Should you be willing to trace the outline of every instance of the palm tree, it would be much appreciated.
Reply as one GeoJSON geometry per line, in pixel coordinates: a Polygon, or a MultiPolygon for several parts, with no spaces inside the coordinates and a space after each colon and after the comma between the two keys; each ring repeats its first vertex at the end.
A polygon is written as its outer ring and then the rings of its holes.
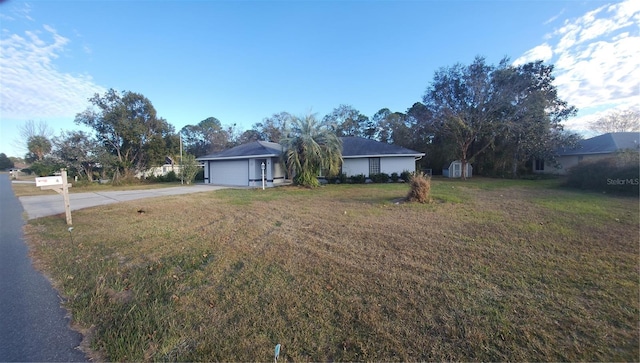
{"type": "Polygon", "coordinates": [[[316,187],[320,185],[317,177],[322,169],[328,176],[333,176],[338,174],[342,161],[342,146],[341,141],[336,134],[317,121],[314,115],[308,115],[303,118],[292,116],[290,128],[281,142],[285,150],[283,156],[285,164],[294,176],[293,180],[295,184],[310,187],[316,187]]]}
{"type": "Polygon", "coordinates": [[[46,136],[42,135],[32,135],[27,141],[27,147],[34,161],[42,161],[45,155],[51,152],[52,147],[52,143],[46,136]]]}

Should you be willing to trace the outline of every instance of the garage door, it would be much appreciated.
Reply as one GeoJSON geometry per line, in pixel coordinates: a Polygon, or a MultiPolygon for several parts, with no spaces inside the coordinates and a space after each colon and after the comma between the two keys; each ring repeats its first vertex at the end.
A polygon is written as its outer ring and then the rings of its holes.
{"type": "Polygon", "coordinates": [[[234,161],[214,161],[210,162],[210,183],[214,184],[225,185],[244,186],[248,186],[249,175],[248,174],[248,160],[236,160],[234,161]]]}

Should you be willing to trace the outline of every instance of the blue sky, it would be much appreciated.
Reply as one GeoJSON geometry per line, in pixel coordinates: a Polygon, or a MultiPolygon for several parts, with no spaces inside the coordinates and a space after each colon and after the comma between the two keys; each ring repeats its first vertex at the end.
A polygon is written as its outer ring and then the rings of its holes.
{"type": "Polygon", "coordinates": [[[566,123],[568,130],[583,131],[587,123],[613,107],[627,108],[640,102],[640,1],[530,1],[266,1],[26,1],[7,0],[0,3],[0,151],[12,156],[22,156],[26,150],[20,148],[19,126],[27,120],[44,121],[56,132],[82,128],[73,122],[75,115],[89,107],[87,99],[110,88],[138,92],[150,99],[159,114],[178,130],[213,115],[225,125],[236,124],[242,131],[281,110],[300,115],[313,112],[320,118],[341,104],[350,104],[368,117],[383,108],[404,112],[423,95],[436,70],[457,63],[469,64],[476,55],[484,55],[491,64],[506,56],[516,63],[542,59],[556,66],[556,83],[561,97],[580,109],[579,116],[566,123]]]}

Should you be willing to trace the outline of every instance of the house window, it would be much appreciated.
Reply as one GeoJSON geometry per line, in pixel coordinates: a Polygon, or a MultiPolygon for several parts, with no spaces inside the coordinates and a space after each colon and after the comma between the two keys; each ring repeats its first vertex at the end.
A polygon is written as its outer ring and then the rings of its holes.
{"type": "Polygon", "coordinates": [[[535,162],[535,171],[544,171],[544,160],[542,159],[536,159],[535,162]]]}
{"type": "Polygon", "coordinates": [[[380,158],[369,158],[369,175],[375,174],[379,174],[380,172],[380,158]]]}

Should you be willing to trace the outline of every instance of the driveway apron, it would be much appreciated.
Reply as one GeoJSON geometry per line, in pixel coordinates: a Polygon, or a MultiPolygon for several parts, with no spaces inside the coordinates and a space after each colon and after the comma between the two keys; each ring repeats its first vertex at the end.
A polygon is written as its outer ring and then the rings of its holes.
{"type": "Polygon", "coordinates": [[[43,275],[35,270],[28,254],[28,249],[24,241],[22,228],[24,224],[22,205],[14,195],[8,174],[0,174],[0,361],[14,362],[19,361],[87,361],[86,356],[77,348],[81,341],[81,335],[69,328],[69,319],[65,311],[61,306],[61,298],[43,275]]]}

